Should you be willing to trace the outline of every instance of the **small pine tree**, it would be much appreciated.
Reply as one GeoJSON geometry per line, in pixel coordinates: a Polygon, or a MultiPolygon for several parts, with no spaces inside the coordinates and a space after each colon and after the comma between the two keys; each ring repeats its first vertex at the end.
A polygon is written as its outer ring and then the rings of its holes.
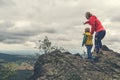
{"type": "Polygon", "coordinates": [[[39,49],[40,51],[43,50],[45,54],[49,52],[50,52],[51,44],[51,43],[46,35],[45,38],[43,41],[39,40],[40,46],[39,44],[39,49]]]}
{"type": "Polygon", "coordinates": [[[46,37],[42,40],[37,41],[39,42],[38,48],[41,53],[42,51],[46,54],[47,53],[49,53],[55,50],[59,50],[60,51],[65,52],[65,49],[61,47],[60,48],[56,46],[52,46],[52,44],[49,40],[47,36],[44,36],[46,37]]]}

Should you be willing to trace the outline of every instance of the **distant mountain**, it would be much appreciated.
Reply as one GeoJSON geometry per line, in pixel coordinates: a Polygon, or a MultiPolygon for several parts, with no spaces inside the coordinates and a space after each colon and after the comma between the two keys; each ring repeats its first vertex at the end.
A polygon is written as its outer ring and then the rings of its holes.
{"type": "Polygon", "coordinates": [[[11,66],[7,66],[10,67],[11,70],[10,71],[11,71],[14,66],[15,72],[15,74],[11,76],[8,77],[10,78],[6,80],[25,80],[30,76],[32,75],[33,71],[33,66],[36,60],[36,56],[30,55],[22,55],[12,54],[0,53],[0,73],[1,71],[0,76],[0,80],[3,80],[4,76],[4,75],[8,75],[7,72],[7,70],[10,74],[9,70],[9,69],[6,68],[5,70],[4,66],[7,65],[12,64],[12,68],[11,66]],[[2,78],[1,76],[2,73],[2,78]]]}
{"type": "Polygon", "coordinates": [[[38,52],[39,51],[35,50],[0,50],[0,53],[10,54],[19,55],[35,55],[33,54],[38,52]]]}
{"type": "MultiPolygon", "coordinates": [[[[61,51],[57,50],[50,53],[41,55],[37,60],[34,66],[34,73],[30,78],[29,80],[120,80],[120,54],[115,52],[111,50],[106,46],[104,44],[103,50],[99,56],[100,57],[95,59],[97,60],[91,61],[86,60],[88,59],[83,59],[81,55],[77,54],[72,54],[68,52],[66,52],[62,53],[61,51]]],[[[92,54],[95,55],[95,53],[92,54]]]]}
{"type": "Polygon", "coordinates": [[[23,62],[28,60],[33,60],[35,57],[28,55],[19,55],[15,54],[17,55],[13,54],[10,54],[0,53],[0,63],[6,62],[10,62],[21,61],[22,62],[23,60],[23,62]],[[31,59],[31,58],[32,58],[33,59],[31,59]]]}

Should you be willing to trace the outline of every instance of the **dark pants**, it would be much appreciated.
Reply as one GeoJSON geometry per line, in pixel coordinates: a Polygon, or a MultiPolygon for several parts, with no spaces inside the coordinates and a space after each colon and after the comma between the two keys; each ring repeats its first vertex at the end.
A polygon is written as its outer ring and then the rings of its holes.
{"type": "Polygon", "coordinates": [[[92,45],[88,45],[86,46],[87,50],[87,53],[88,59],[92,59],[92,52],[91,54],[92,45]]]}
{"type": "Polygon", "coordinates": [[[102,48],[102,41],[101,41],[104,37],[106,35],[106,31],[104,30],[101,31],[96,33],[95,36],[95,49],[96,53],[99,53],[99,49],[102,48]]]}

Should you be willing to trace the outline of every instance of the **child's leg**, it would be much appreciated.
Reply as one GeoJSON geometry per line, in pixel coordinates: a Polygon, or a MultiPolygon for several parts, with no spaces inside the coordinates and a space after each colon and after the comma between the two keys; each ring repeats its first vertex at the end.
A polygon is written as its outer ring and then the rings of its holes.
{"type": "Polygon", "coordinates": [[[90,46],[86,46],[87,50],[88,59],[92,59],[92,52],[91,54],[92,45],[88,45],[90,46]]]}

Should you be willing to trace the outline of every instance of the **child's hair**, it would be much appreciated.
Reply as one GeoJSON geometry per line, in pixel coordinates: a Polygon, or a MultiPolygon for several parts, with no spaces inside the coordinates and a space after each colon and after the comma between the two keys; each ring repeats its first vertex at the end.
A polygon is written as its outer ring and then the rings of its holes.
{"type": "Polygon", "coordinates": [[[90,32],[90,28],[86,27],[88,28],[85,28],[85,32],[90,32]]]}

